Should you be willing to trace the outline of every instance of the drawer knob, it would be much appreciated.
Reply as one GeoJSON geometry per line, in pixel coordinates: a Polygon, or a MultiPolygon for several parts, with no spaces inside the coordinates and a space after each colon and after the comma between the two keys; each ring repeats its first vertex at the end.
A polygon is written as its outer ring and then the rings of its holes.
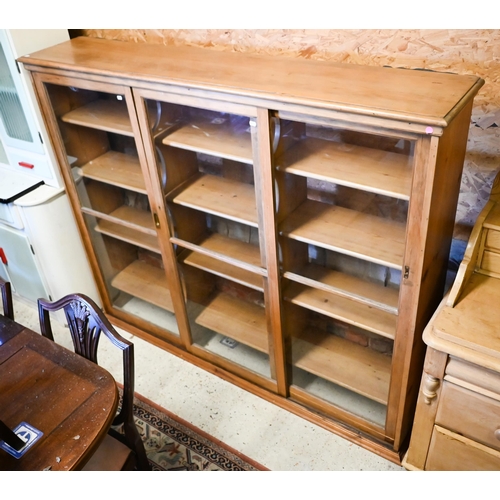
{"type": "Polygon", "coordinates": [[[437,391],[440,385],[440,379],[433,376],[427,373],[424,373],[423,382],[422,392],[424,397],[425,404],[430,405],[432,401],[437,395],[437,391]]]}
{"type": "Polygon", "coordinates": [[[19,162],[19,165],[25,168],[32,169],[34,168],[34,164],[29,163],[25,162],[19,162]]]}
{"type": "Polygon", "coordinates": [[[494,431],[494,435],[496,439],[500,440],[500,428],[499,428],[494,431]]]}

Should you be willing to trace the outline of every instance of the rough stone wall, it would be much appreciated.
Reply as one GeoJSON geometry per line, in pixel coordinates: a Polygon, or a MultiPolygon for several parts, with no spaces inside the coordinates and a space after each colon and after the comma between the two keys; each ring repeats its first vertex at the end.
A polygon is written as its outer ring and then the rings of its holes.
{"type": "Polygon", "coordinates": [[[198,30],[93,30],[80,30],[86,36],[123,40],[138,43],[142,42],[179,45],[184,44],[219,50],[260,53],[368,65],[388,65],[396,67],[421,68],[481,76],[486,82],[475,100],[457,214],[455,237],[466,240],[478,215],[488,198],[492,182],[500,166],[500,30],[393,30],[223,30],[202,29],[198,30]]]}

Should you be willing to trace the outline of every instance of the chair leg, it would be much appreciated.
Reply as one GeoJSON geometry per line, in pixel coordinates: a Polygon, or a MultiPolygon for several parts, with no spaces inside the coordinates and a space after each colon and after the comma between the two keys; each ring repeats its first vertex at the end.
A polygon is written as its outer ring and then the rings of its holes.
{"type": "Polygon", "coordinates": [[[0,287],[4,312],[4,316],[14,320],[14,313],[13,302],[12,297],[11,286],[10,282],[6,282],[0,279],[0,287]]]}
{"type": "Polygon", "coordinates": [[[137,459],[137,466],[139,470],[146,470],[150,471],[151,467],[145,451],[143,441],[134,422],[124,422],[124,428],[125,436],[130,445],[135,452],[137,459]]]}

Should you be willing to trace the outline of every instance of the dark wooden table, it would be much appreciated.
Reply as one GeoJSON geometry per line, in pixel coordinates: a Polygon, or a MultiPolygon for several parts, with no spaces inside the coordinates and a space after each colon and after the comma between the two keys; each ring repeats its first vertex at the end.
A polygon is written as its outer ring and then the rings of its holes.
{"type": "Polygon", "coordinates": [[[24,421],[44,433],[19,460],[0,448],[0,470],[78,470],[84,466],[108,431],[115,414],[118,403],[118,395],[115,381],[111,375],[101,367],[13,321],[0,315],[0,418],[11,430],[24,421]]]}

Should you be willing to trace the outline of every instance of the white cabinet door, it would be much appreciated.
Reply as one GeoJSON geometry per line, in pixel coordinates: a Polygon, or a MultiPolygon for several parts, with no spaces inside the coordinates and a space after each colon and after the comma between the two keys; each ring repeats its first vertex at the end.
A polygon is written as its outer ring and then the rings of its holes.
{"type": "Polygon", "coordinates": [[[0,33],[0,130],[4,145],[43,154],[44,152],[39,132],[36,125],[29,112],[29,106],[22,83],[21,79],[16,67],[15,58],[11,51],[6,32],[2,30],[0,33]]]}
{"type": "Polygon", "coordinates": [[[39,298],[49,299],[49,296],[43,283],[27,236],[23,233],[4,226],[0,226],[0,275],[6,280],[10,281],[14,292],[34,302],[39,298]]]}

